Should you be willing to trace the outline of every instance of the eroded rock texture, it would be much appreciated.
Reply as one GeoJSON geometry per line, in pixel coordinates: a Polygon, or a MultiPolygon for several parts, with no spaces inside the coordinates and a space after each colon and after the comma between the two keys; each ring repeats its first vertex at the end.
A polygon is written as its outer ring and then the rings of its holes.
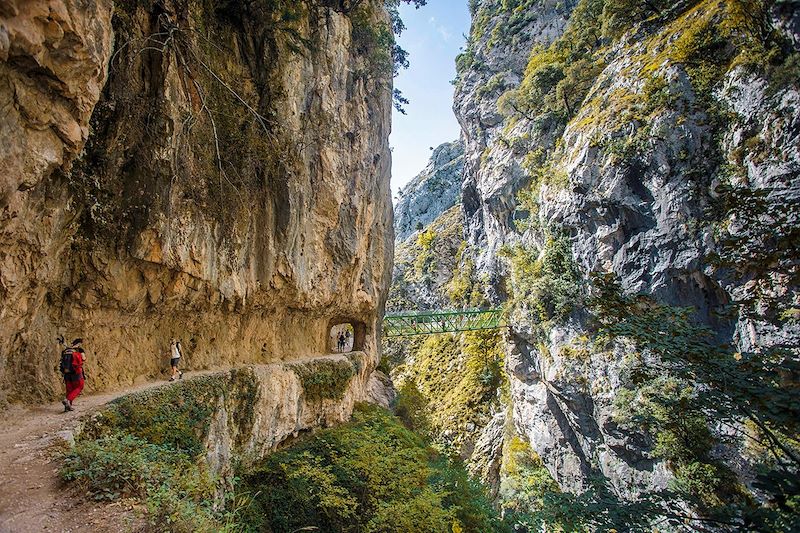
{"type": "Polygon", "coordinates": [[[87,341],[89,390],[119,387],[158,374],[166,365],[169,338],[182,338],[189,364],[196,368],[272,361],[325,353],[329,326],[346,321],[356,325],[358,348],[377,358],[376,329],[388,280],[393,246],[388,151],[390,81],[373,56],[370,25],[384,19],[379,3],[367,4],[358,17],[321,2],[260,2],[214,6],[201,2],[36,2],[3,7],[0,33],[3,148],[3,210],[0,214],[0,289],[4,303],[0,321],[0,377],[4,394],[11,400],[52,397],[61,387],[53,366],[58,350],[54,340],[58,332],[87,341]]]}
{"type": "Polygon", "coordinates": [[[395,207],[395,236],[398,241],[404,241],[421,227],[426,227],[441,214],[459,202],[464,160],[464,148],[460,140],[440,145],[434,149],[427,166],[415,178],[399,191],[399,198],[395,207]]]}
{"type": "MultiPolygon", "coordinates": [[[[511,99],[502,114],[497,105],[499,95],[518,87],[534,45],[547,45],[561,35],[577,2],[525,2],[524,16],[494,0],[474,2],[471,47],[461,56],[455,108],[466,139],[463,198],[468,240],[480,272],[490,280],[485,294],[494,301],[505,300],[514,283],[497,251],[520,246],[538,256],[555,235],[566,238],[583,287],[594,271],[618,274],[625,291],[671,305],[695,307],[697,319],[743,349],[777,346],[797,348],[800,331],[794,319],[780,318],[766,305],[757,304],[752,312],[730,317],[722,312],[730,302],[769,297],[797,307],[796,263],[776,258],[769,288],[760,294],[753,277],[720,267],[711,259],[719,249],[719,232],[745,235],[742,219],[716,212],[720,182],[763,194],[774,213],[789,213],[781,231],[787,236],[797,223],[800,188],[800,122],[797,79],[789,83],[733,61],[718,64],[712,88],[680,54],[693,49],[692,38],[733,18],[728,2],[679,2],[658,21],[636,26],[585,68],[600,68],[576,104],[560,97],[548,108],[518,108],[511,99]],[[528,190],[533,198],[521,207],[519,190],[528,190]],[[655,84],[663,88],[661,101],[654,96],[655,84]],[[554,107],[566,101],[563,112],[554,107]]],[[[635,432],[621,431],[614,418],[614,400],[624,378],[619,371],[630,349],[619,345],[612,352],[595,353],[587,343],[592,329],[577,300],[574,311],[567,318],[544,321],[535,308],[516,305],[506,365],[511,385],[514,422],[563,489],[577,491],[586,487],[589,476],[602,473],[621,496],[633,497],[641,491],[665,486],[670,475],[665,465],[648,455],[652,445],[635,432]]],[[[784,7],[771,21],[797,46],[793,9],[784,7]]],[[[724,48],[703,51],[703,61],[736,56],[724,48]]],[[[532,83],[547,86],[544,69],[532,83]]],[[[756,249],[764,243],[743,241],[756,249]]]]}

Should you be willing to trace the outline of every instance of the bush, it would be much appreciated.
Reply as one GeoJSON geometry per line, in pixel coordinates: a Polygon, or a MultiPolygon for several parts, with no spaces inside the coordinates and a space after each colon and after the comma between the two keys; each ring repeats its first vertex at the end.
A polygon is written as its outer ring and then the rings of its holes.
{"type": "Polygon", "coordinates": [[[503,460],[501,468],[501,478],[500,493],[504,510],[508,511],[515,521],[530,521],[529,514],[542,510],[544,503],[545,494],[560,492],[559,488],[542,462],[540,457],[531,449],[529,444],[512,433],[507,432],[503,447],[503,460]]]}
{"type": "Polygon", "coordinates": [[[544,322],[552,320],[562,321],[566,319],[580,301],[582,291],[580,274],[571,254],[571,244],[566,236],[549,237],[543,249],[536,256],[533,251],[520,246],[502,251],[504,255],[511,263],[511,287],[513,291],[512,308],[525,308],[529,309],[535,322],[544,322]]]}
{"type": "Polygon", "coordinates": [[[137,497],[146,501],[149,511],[149,518],[152,523],[171,524],[170,531],[217,531],[211,505],[214,499],[214,484],[204,468],[200,466],[186,453],[166,444],[157,445],[130,434],[113,433],[94,440],[81,440],[65,456],[64,464],[60,473],[63,480],[76,483],[96,500],[114,501],[124,497],[137,497]]]}
{"type": "Polygon", "coordinates": [[[190,456],[195,456],[203,450],[203,441],[207,433],[210,420],[217,403],[217,399],[224,394],[224,377],[220,375],[209,375],[179,382],[169,387],[162,387],[124,396],[112,401],[107,409],[86,426],[83,438],[88,440],[117,432],[128,434],[153,444],[162,445],[185,453],[190,456]]]}
{"type": "Polygon", "coordinates": [[[121,397],[88,422],[73,448],[65,454],[61,475],[63,480],[77,484],[98,500],[116,500],[127,496],[144,500],[148,508],[148,521],[176,532],[217,532],[227,529],[224,502],[218,501],[215,481],[207,471],[204,455],[205,443],[213,413],[222,397],[231,408],[231,416],[241,428],[253,423],[258,389],[251,369],[239,369],[226,374],[203,376],[121,397]]]}
{"type": "Polygon", "coordinates": [[[241,474],[240,491],[255,495],[252,503],[243,516],[244,526],[269,531],[287,531],[315,527],[322,531],[417,532],[448,532],[457,525],[464,531],[503,531],[501,523],[484,496],[468,479],[462,467],[438,455],[389,413],[375,406],[358,405],[350,423],[331,429],[323,430],[285,450],[272,454],[250,472],[241,474]]]}

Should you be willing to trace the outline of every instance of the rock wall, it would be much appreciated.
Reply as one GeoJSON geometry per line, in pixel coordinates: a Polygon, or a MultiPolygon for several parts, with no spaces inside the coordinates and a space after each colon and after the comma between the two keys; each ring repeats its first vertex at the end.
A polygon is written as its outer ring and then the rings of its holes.
{"type": "MultiPolygon", "coordinates": [[[[462,188],[462,201],[468,242],[478,244],[477,264],[480,271],[490,273],[497,283],[497,251],[508,240],[513,238],[513,219],[516,193],[528,184],[529,180],[521,164],[528,147],[509,142],[509,136],[504,133],[505,120],[498,108],[498,99],[505,91],[518,85],[523,77],[532,46],[547,45],[562,34],[576,0],[526,0],[513,6],[498,0],[483,0],[473,3],[470,39],[467,50],[457,58],[457,73],[453,108],[460,125],[465,146],[465,167],[462,188]]],[[[530,145],[535,145],[539,139],[529,139],[530,145]]],[[[487,289],[492,293],[497,289],[494,284],[487,289]]],[[[491,294],[495,299],[503,295],[491,294]]]]}
{"type": "Polygon", "coordinates": [[[181,338],[192,368],[268,362],[326,353],[329,326],[348,321],[365,333],[359,348],[377,358],[377,332],[390,273],[393,244],[389,185],[390,73],[376,60],[374,27],[387,21],[380,3],[368,2],[349,14],[328,2],[259,2],[220,5],[198,2],[49,1],[5,3],[0,12],[0,99],[4,112],[0,153],[4,169],[0,218],[0,291],[4,303],[0,319],[0,379],[3,397],[13,401],[52,398],[62,387],[53,368],[58,352],[55,336],[83,337],[88,351],[88,390],[116,388],[159,374],[167,364],[168,339],[181,338]]]}
{"type": "Polygon", "coordinates": [[[212,473],[231,482],[233,474],[234,460],[240,461],[239,466],[246,468],[248,461],[257,461],[276,449],[281,443],[302,433],[322,427],[329,427],[349,420],[356,402],[368,401],[371,377],[374,369],[369,356],[361,351],[345,355],[335,355],[303,360],[293,364],[281,364],[259,365],[227,373],[222,376],[230,384],[225,395],[219,397],[205,438],[206,460],[212,473]],[[352,376],[343,386],[339,397],[310,397],[304,386],[302,375],[295,370],[295,366],[309,365],[313,367],[320,364],[334,364],[352,368],[352,376]],[[251,392],[236,389],[237,383],[244,383],[236,374],[249,373],[246,389],[252,389],[253,404],[246,407],[254,413],[251,418],[241,416],[243,403],[239,400],[251,392]]]}
{"type": "MultiPolygon", "coordinates": [[[[453,278],[461,279],[458,270],[460,254],[464,246],[462,217],[460,206],[454,206],[438,216],[424,231],[413,234],[411,238],[397,245],[391,286],[387,303],[387,310],[391,312],[401,311],[450,309],[465,306],[454,294],[453,278]]],[[[468,286],[464,290],[468,292],[468,286]]]]}
{"type": "Polygon", "coordinates": [[[463,144],[459,141],[441,144],[434,149],[428,164],[415,178],[399,191],[398,198],[395,208],[395,236],[398,241],[404,241],[416,231],[419,225],[426,227],[441,214],[459,202],[464,160],[463,156],[464,152],[463,144]]]}
{"type": "Polygon", "coordinates": [[[361,351],[347,354],[298,359],[292,362],[245,366],[230,371],[206,374],[118,398],[103,410],[83,419],[69,440],[89,440],[102,438],[112,434],[128,434],[149,442],[168,443],[173,447],[184,446],[184,452],[194,456],[215,481],[219,504],[224,500],[226,487],[230,490],[237,467],[241,473],[284,443],[306,432],[348,421],[355,404],[369,399],[374,368],[374,359],[361,351]],[[320,387],[320,375],[341,376],[335,386],[320,387]],[[191,435],[177,436],[186,428],[191,428],[191,435]]]}
{"type": "MultiPolygon", "coordinates": [[[[715,28],[736,28],[732,4],[724,2],[680,2],[647,23],[632,24],[623,36],[605,40],[584,70],[596,69],[575,106],[558,113],[562,92],[552,106],[520,110],[505,93],[546,84],[544,48],[563,34],[577,2],[522,2],[524,8],[515,11],[499,1],[475,1],[469,48],[460,56],[455,107],[466,141],[463,198],[469,244],[479,272],[489,278],[488,298],[503,302],[515,286],[499,250],[520,247],[541,258],[554,235],[565,235],[583,288],[593,272],[617,273],[627,293],[645,295],[665,304],[696,307],[698,319],[744,349],[769,346],[797,347],[800,330],[793,319],[781,319],[764,305],[754,312],[727,319],[722,311],[728,303],[752,297],[755,281],[713,263],[721,231],[741,232],[736,216],[720,221],[720,213],[708,214],[719,199],[719,183],[762,192],[774,213],[788,213],[780,235],[789,235],[798,218],[800,122],[797,81],[781,81],[776,69],[744,67],[748,60],[745,48],[702,49],[706,44],[691,42],[715,28]],[[705,79],[685,57],[700,53],[718,78],[705,79]],[[517,192],[525,190],[531,195],[523,205],[517,192]],[[508,104],[502,113],[497,100],[508,104]]],[[[544,323],[532,308],[514,306],[506,365],[510,381],[514,422],[563,489],[575,491],[585,487],[590,474],[603,473],[622,497],[633,497],[641,491],[665,486],[669,475],[666,466],[648,456],[649,443],[636,433],[621,431],[613,419],[613,402],[621,383],[620,367],[628,351],[623,345],[608,353],[593,353],[586,343],[592,329],[578,302],[568,317],[544,323]]],[[[776,258],[770,293],[790,306],[798,304],[797,280],[791,257],[776,258]]],[[[797,51],[791,15],[784,4],[772,12],[774,26],[784,32],[797,51]]],[[[733,44],[743,34],[734,32],[726,39],[733,44]]]]}

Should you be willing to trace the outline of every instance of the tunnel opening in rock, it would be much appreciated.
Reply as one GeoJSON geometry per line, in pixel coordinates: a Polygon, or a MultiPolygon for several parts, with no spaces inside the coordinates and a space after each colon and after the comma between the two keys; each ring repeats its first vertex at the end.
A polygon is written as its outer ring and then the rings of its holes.
{"type": "Polygon", "coordinates": [[[366,326],[361,322],[351,321],[336,320],[331,322],[329,329],[328,346],[330,351],[336,353],[344,353],[363,350],[366,326]]]}

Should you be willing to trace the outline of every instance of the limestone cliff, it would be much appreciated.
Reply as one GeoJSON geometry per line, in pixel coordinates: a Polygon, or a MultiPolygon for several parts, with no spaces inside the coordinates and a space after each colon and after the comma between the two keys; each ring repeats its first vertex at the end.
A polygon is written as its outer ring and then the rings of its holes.
{"type": "Polygon", "coordinates": [[[419,226],[426,227],[442,213],[459,202],[463,164],[463,144],[459,141],[441,144],[434,149],[428,164],[416,177],[399,191],[395,211],[395,236],[398,241],[405,241],[419,226]]]}
{"type": "Polygon", "coordinates": [[[614,416],[614,400],[627,377],[620,372],[631,349],[596,350],[587,342],[593,326],[581,302],[591,288],[591,273],[610,272],[620,277],[623,291],[663,303],[694,308],[697,319],[743,351],[778,346],[797,349],[800,329],[790,313],[781,315],[768,302],[780,300],[784,309],[798,307],[796,256],[800,162],[800,117],[798,105],[796,7],[784,2],[757,14],[764,23],[755,29],[739,3],[718,1],[663,3],[654,12],[636,12],[633,4],[615,12],[611,2],[475,1],[469,47],[459,58],[455,110],[464,131],[466,160],[463,199],[469,246],[464,258],[474,257],[478,272],[490,280],[486,295],[496,302],[509,301],[514,328],[506,360],[515,423],[563,489],[579,491],[598,473],[606,477],[617,494],[630,498],[647,489],[665,487],[670,474],[664,463],[651,455],[652,443],[636,432],[621,429],[614,416]],[[748,233],[744,213],[719,208],[731,188],[763,197],[774,218],[748,233]],[[719,267],[723,236],[740,236],[740,264],[719,267]],[[776,58],[769,64],[757,53],[759,39],[775,39],[776,58]],[[768,258],[766,285],[748,267],[750,260],[768,258]],[[755,304],[734,317],[722,312],[734,301],[755,304]]]}
{"type": "Polygon", "coordinates": [[[388,282],[393,246],[389,177],[390,80],[376,31],[386,16],[379,2],[367,2],[352,11],[335,2],[112,2],[108,0],[5,2],[0,11],[0,87],[3,177],[0,199],[0,292],[4,306],[0,318],[0,380],[4,397],[15,400],[52,398],[61,387],[53,369],[57,334],[86,339],[90,389],[116,388],[158,374],[165,365],[169,338],[182,338],[190,365],[196,368],[277,361],[326,353],[329,326],[344,321],[355,325],[357,348],[377,359],[377,332],[388,282]]]}

